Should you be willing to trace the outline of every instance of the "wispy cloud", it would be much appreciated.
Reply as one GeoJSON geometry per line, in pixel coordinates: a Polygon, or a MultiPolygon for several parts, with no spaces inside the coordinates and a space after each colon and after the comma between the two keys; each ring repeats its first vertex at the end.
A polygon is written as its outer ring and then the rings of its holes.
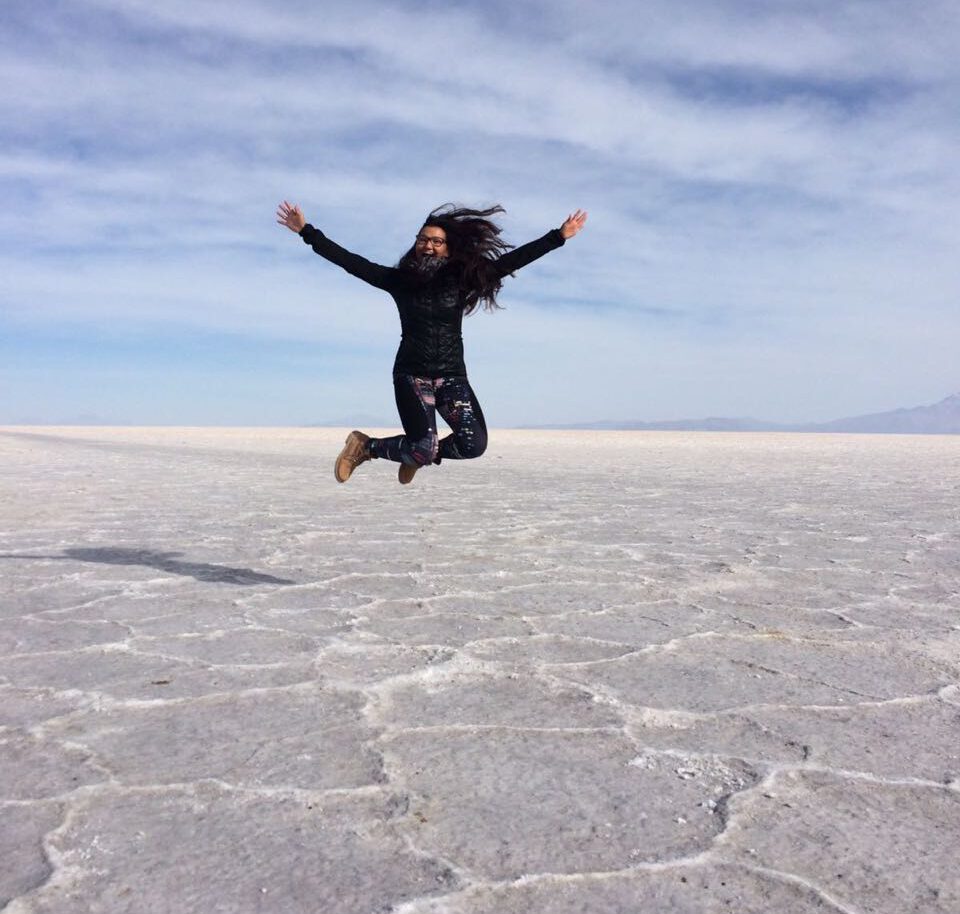
{"type": "Polygon", "coordinates": [[[217,421],[242,385],[251,421],[263,421],[290,382],[278,422],[389,409],[389,367],[399,327],[390,301],[325,264],[271,219],[279,198],[297,198],[313,221],[343,244],[383,263],[397,260],[427,210],[446,200],[505,203],[509,239],[519,243],[557,224],[576,205],[591,210],[589,228],[565,249],[530,267],[504,288],[505,313],[467,322],[468,361],[491,422],[666,417],[705,412],[810,420],[932,399],[957,387],[957,140],[959,18],[951,4],[937,0],[909,9],[901,2],[707,2],[460,4],[361,2],[346,4],[108,0],[7,4],[0,43],[1,184],[9,204],[0,214],[0,299],[7,336],[58,352],[65,334],[75,340],[77,357],[55,372],[68,403],[56,402],[14,350],[0,372],[9,396],[0,420],[114,408],[98,371],[135,378],[139,369],[161,372],[171,339],[219,338],[217,360],[170,370],[214,381],[222,396],[199,403],[174,385],[164,402],[113,401],[133,421],[217,421]],[[315,346],[307,387],[283,379],[274,347],[315,346]],[[251,361],[261,364],[262,399],[248,381],[251,361]],[[167,340],[145,359],[149,339],[167,340]],[[603,393],[583,393],[585,376],[603,393]]]}

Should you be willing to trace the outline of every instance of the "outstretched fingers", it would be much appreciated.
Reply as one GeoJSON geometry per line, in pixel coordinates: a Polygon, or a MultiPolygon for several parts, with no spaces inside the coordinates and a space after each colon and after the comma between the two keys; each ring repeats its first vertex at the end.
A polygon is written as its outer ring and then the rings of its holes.
{"type": "Polygon", "coordinates": [[[587,219],[588,214],[584,211],[578,209],[568,216],[561,227],[561,232],[565,239],[569,239],[578,233],[583,227],[587,219]]]}
{"type": "Polygon", "coordinates": [[[278,224],[282,225],[295,232],[299,232],[305,224],[305,219],[299,206],[284,200],[278,206],[276,214],[276,220],[278,224]]]}

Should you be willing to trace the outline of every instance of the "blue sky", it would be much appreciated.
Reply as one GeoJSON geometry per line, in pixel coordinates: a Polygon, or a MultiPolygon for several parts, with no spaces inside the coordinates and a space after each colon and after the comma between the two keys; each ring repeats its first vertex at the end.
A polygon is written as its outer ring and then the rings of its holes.
{"type": "Polygon", "coordinates": [[[504,284],[502,313],[473,315],[464,323],[468,368],[491,425],[725,415],[807,422],[930,402],[960,390],[959,223],[960,12],[954,2],[737,0],[468,3],[138,0],[6,0],[0,29],[0,358],[0,423],[299,424],[366,416],[394,423],[390,370],[400,330],[392,300],[328,265],[272,220],[279,199],[291,199],[332,238],[375,261],[394,264],[431,208],[447,201],[506,206],[505,235],[516,244],[537,237],[579,206],[591,214],[584,233],[504,284]]]}

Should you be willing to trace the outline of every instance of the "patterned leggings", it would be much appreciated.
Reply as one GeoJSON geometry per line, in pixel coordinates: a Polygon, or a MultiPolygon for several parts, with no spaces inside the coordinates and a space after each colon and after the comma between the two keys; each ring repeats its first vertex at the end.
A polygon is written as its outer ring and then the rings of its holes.
{"type": "Polygon", "coordinates": [[[372,456],[412,465],[422,466],[432,462],[439,464],[442,458],[455,459],[468,459],[478,457],[485,451],[487,443],[487,430],[480,406],[466,377],[423,378],[406,375],[394,376],[396,402],[405,435],[370,440],[370,451],[372,456]],[[451,434],[439,441],[436,419],[437,411],[452,430],[451,434]]]}

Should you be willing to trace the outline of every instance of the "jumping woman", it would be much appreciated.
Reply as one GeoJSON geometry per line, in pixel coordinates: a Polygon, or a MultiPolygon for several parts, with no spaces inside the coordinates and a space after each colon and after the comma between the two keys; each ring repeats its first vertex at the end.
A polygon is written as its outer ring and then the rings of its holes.
{"type": "Polygon", "coordinates": [[[411,482],[418,468],[446,459],[469,459],[481,456],[487,445],[487,431],[481,408],[469,383],[463,355],[462,318],[480,306],[492,311],[500,307],[496,300],[503,278],[560,246],[582,229],[588,214],[579,210],[539,239],[513,249],[500,238],[501,228],[489,218],[505,211],[499,205],[478,211],[446,205],[429,213],[413,244],[394,268],[376,264],[342,248],[309,223],[298,206],[284,201],[278,207],[277,222],[298,234],[319,255],[393,297],[399,312],[402,334],[393,369],[395,396],[404,435],[376,439],[352,430],[335,464],[335,478],[343,484],[359,464],[379,457],[400,463],[397,479],[403,484],[411,482]],[[437,411],[453,432],[439,441],[436,423],[437,411]]]}

